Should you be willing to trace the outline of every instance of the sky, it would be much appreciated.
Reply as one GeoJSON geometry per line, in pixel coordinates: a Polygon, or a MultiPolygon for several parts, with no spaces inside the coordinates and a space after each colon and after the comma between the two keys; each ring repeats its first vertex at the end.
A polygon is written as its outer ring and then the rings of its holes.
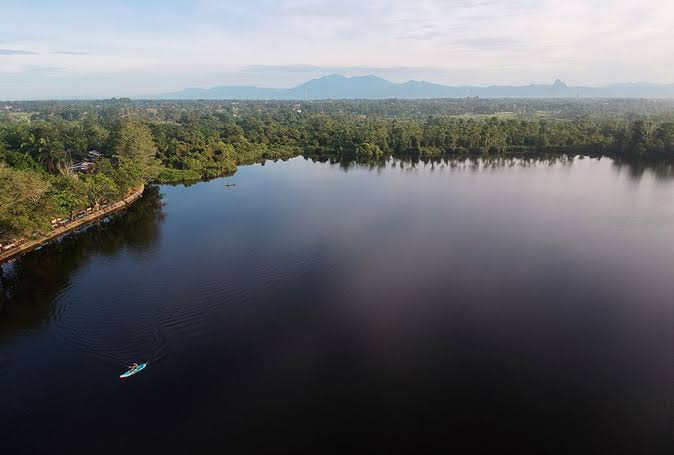
{"type": "Polygon", "coordinates": [[[558,77],[570,85],[600,85],[624,82],[674,83],[674,1],[668,0],[271,0],[226,1],[222,0],[1,0],[0,5],[0,99],[101,98],[163,93],[190,87],[210,87],[220,85],[248,85],[287,88],[315,77],[337,73],[349,76],[374,74],[396,82],[422,80],[453,85],[525,85],[531,83],[551,83],[558,77]]]}

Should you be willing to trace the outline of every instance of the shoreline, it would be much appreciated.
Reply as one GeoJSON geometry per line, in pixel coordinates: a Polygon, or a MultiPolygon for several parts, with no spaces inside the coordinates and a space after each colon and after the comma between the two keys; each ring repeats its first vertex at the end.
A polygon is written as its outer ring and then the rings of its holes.
{"type": "Polygon", "coordinates": [[[79,229],[87,226],[111,214],[128,207],[138,200],[143,194],[146,185],[142,185],[128,196],[119,201],[104,208],[89,214],[80,219],[68,223],[55,229],[48,235],[35,240],[28,241],[6,251],[0,252],[0,265],[7,263],[56,239],[79,229]]]}

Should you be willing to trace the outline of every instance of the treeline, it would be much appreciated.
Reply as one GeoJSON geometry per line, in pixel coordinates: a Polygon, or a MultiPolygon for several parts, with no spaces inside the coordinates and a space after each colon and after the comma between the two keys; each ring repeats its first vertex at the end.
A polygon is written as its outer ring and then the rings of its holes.
{"type": "Polygon", "coordinates": [[[369,117],[425,120],[429,116],[480,116],[507,115],[529,118],[551,118],[573,120],[582,117],[603,120],[609,118],[624,118],[630,120],[647,120],[661,121],[672,118],[674,114],[674,99],[499,99],[465,98],[461,99],[430,99],[408,100],[397,99],[373,100],[251,101],[212,100],[184,101],[173,100],[155,101],[116,99],[93,101],[33,101],[0,103],[0,119],[3,115],[3,105],[31,114],[34,118],[49,119],[55,114],[67,120],[81,120],[93,112],[105,116],[115,113],[137,113],[149,120],[176,120],[184,113],[200,114],[227,111],[245,115],[289,111],[299,106],[303,114],[344,115],[364,115],[369,117]]]}
{"type": "Polygon", "coordinates": [[[215,113],[185,112],[176,120],[149,122],[159,151],[158,156],[167,167],[175,169],[208,171],[214,162],[233,160],[239,163],[262,158],[277,158],[301,153],[350,157],[385,157],[403,155],[436,156],[451,154],[547,153],[580,153],[664,157],[674,154],[674,114],[670,121],[636,120],[617,118],[598,120],[583,118],[572,120],[553,119],[446,116],[430,116],[422,120],[387,118],[347,115],[307,114],[290,109],[246,114],[224,111],[215,113]]]}
{"type": "Polygon", "coordinates": [[[317,110],[318,103],[205,103],[133,102],[124,100],[97,102],[11,104],[0,117],[0,238],[36,235],[50,228],[49,219],[72,216],[73,211],[122,197],[133,187],[148,181],[171,182],[202,179],[233,173],[237,165],[263,159],[285,158],[300,154],[348,159],[385,160],[389,156],[438,157],[449,155],[477,156],[506,154],[606,154],[623,157],[668,157],[674,155],[674,116],[638,111],[624,114],[620,111],[604,116],[581,116],[570,119],[556,117],[552,110],[540,115],[457,116],[453,115],[400,116],[388,111],[393,101],[349,102],[351,111],[382,110],[388,113],[373,115],[317,110]],[[75,172],[72,166],[88,157],[93,149],[101,155],[86,173],[75,172]]]}
{"type": "Polygon", "coordinates": [[[34,237],[45,233],[51,229],[50,219],[59,218],[72,218],[74,213],[88,207],[96,207],[103,203],[121,199],[133,188],[155,178],[160,170],[160,163],[156,158],[156,147],[149,129],[138,122],[123,122],[108,131],[95,122],[88,125],[70,122],[49,122],[40,121],[32,123],[12,123],[0,125],[0,242],[22,237],[34,237]],[[71,170],[73,160],[83,158],[85,151],[95,144],[99,145],[104,142],[108,152],[95,163],[91,173],[79,174],[71,170]]]}

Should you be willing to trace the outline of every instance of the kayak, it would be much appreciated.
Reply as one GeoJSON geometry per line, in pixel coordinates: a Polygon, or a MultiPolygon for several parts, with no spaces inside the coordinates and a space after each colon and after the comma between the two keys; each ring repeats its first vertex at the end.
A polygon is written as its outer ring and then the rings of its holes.
{"type": "Polygon", "coordinates": [[[142,363],[136,367],[126,372],[119,376],[121,378],[119,379],[124,379],[136,374],[144,369],[147,365],[147,363],[142,363]]]}

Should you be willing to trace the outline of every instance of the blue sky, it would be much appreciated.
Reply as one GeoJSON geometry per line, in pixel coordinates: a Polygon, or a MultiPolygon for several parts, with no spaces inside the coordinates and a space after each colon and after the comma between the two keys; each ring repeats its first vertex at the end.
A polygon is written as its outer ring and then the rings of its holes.
{"type": "Polygon", "coordinates": [[[551,83],[557,77],[571,84],[596,85],[627,81],[674,82],[674,3],[670,0],[410,0],[259,0],[237,1],[197,0],[87,0],[2,0],[0,7],[0,99],[131,96],[170,91],[186,87],[208,87],[216,85],[251,85],[287,87],[324,74],[339,73],[350,75],[375,74],[398,82],[413,79],[460,85],[551,83]]]}

